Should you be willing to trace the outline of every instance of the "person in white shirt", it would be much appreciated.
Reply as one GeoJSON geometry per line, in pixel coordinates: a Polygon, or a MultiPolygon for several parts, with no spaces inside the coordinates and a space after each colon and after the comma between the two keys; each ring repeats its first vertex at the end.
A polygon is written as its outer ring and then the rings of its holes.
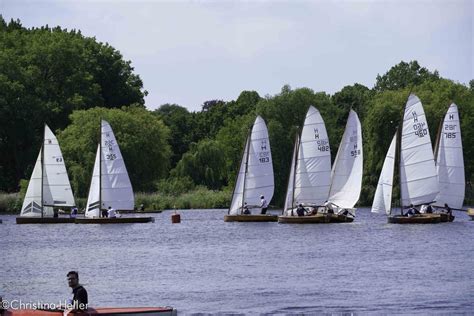
{"type": "Polygon", "coordinates": [[[266,200],[262,194],[260,197],[260,204],[261,210],[261,214],[266,214],[266,212],[268,208],[268,204],[266,200]]]}
{"type": "Polygon", "coordinates": [[[110,206],[109,205],[108,212],[108,218],[116,218],[116,216],[115,209],[114,209],[110,206]]]}

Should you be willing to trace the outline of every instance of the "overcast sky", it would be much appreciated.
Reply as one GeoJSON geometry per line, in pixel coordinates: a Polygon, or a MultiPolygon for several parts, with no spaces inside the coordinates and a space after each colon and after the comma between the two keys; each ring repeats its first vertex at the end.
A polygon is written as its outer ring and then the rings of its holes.
{"type": "Polygon", "coordinates": [[[99,42],[107,42],[121,52],[126,60],[131,60],[136,73],[140,75],[149,94],[146,98],[147,108],[154,109],[165,103],[175,103],[186,107],[192,111],[200,110],[204,101],[215,99],[235,100],[242,90],[256,90],[261,96],[278,94],[284,84],[289,84],[292,88],[305,87],[333,94],[347,85],[358,83],[373,87],[377,74],[383,74],[400,61],[418,60],[420,65],[439,72],[441,76],[466,84],[474,77],[474,11],[473,0],[419,1],[288,1],[120,1],[38,0],[34,1],[16,0],[0,0],[0,12],[6,20],[19,18],[25,27],[48,25],[80,30],[85,36],[95,36],[99,42]]]}

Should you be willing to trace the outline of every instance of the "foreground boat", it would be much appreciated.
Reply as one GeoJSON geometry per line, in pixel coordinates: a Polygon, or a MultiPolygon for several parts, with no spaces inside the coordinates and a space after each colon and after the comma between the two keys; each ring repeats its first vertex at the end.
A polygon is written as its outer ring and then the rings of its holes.
{"type": "Polygon", "coordinates": [[[75,223],[75,218],[63,217],[53,218],[55,217],[16,217],[16,224],[60,224],[71,223],[75,223]]]}
{"type": "Polygon", "coordinates": [[[16,218],[16,224],[35,224],[70,223],[75,221],[68,218],[54,218],[54,208],[59,208],[74,207],[75,203],[65,165],[57,138],[48,126],[44,125],[44,132],[43,143],[41,148],[30,179],[23,203],[20,216],[16,218]]]}
{"type": "Polygon", "coordinates": [[[154,222],[154,217],[123,217],[111,218],[104,217],[100,218],[76,218],[74,222],[74,223],[79,224],[116,224],[137,223],[145,223],[154,222]]]}
{"type": "MultiPolygon", "coordinates": [[[[68,315],[79,315],[83,316],[92,315],[104,315],[110,316],[115,315],[119,315],[123,316],[128,315],[164,316],[177,316],[177,310],[170,307],[134,307],[116,308],[104,307],[102,308],[90,308],[85,311],[75,312],[69,312],[68,315]]],[[[29,309],[19,309],[15,310],[7,310],[1,315],[8,316],[56,316],[63,315],[66,313],[62,310],[51,310],[29,309]]]]}
{"type": "Polygon", "coordinates": [[[230,208],[224,218],[224,222],[277,222],[277,216],[269,214],[244,214],[245,211],[251,211],[260,213],[260,197],[263,196],[269,204],[274,194],[274,181],[273,166],[267,127],[263,119],[258,115],[248,136],[244,150],[238,175],[234,189],[230,208]]]}

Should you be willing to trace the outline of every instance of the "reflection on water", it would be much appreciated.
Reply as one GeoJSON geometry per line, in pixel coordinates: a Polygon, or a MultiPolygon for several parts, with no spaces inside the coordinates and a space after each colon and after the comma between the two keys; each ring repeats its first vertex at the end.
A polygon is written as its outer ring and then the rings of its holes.
{"type": "Polygon", "coordinates": [[[70,296],[65,274],[70,270],[79,270],[81,282],[88,289],[91,306],[152,306],[169,305],[186,314],[201,313],[293,314],[310,313],[454,313],[471,312],[474,307],[472,296],[474,285],[472,274],[474,246],[472,240],[474,224],[464,213],[458,213],[455,222],[432,225],[388,225],[383,215],[370,214],[368,209],[359,209],[357,218],[353,223],[320,225],[286,225],[275,223],[223,223],[225,210],[193,210],[181,212],[182,224],[171,224],[171,211],[155,215],[155,223],[114,225],[16,225],[14,216],[1,216],[0,235],[1,265],[0,294],[4,299],[28,301],[55,302],[70,296]]]}

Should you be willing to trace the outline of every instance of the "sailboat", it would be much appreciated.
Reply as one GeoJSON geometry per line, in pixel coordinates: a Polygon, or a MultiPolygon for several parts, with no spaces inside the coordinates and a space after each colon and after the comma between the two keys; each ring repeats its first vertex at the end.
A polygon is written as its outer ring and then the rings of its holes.
{"type": "Polygon", "coordinates": [[[134,210],[134,193],[122,155],[110,124],[103,119],[101,122],[101,139],[98,145],[85,214],[85,218],[76,219],[76,223],[81,224],[104,223],[102,224],[119,223],[137,223],[150,222],[154,221],[154,217],[116,217],[114,218],[102,217],[101,211],[110,207],[116,210],[134,210]]]}
{"type": "Polygon", "coordinates": [[[61,217],[54,217],[53,208],[75,207],[75,203],[66,169],[58,141],[54,134],[45,123],[43,143],[36,161],[34,169],[30,179],[25,197],[23,203],[20,216],[16,218],[16,224],[49,223],[73,223],[75,218],[61,217]]]}
{"type": "Polygon", "coordinates": [[[428,126],[422,104],[417,95],[411,94],[408,99],[404,109],[403,121],[392,141],[383,165],[373,203],[372,212],[385,211],[388,216],[388,223],[406,224],[411,223],[440,223],[440,214],[417,214],[410,216],[403,215],[403,207],[410,205],[416,206],[432,203],[439,192],[438,183],[428,126]],[[394,172],[395,166],[398,166],[400,194],[401,215],[394,215],[391,203],[394,172]]]}
{"type": "Polygon", "coordinates": [[[360,196],[362,186],[363,166],[362,130],[360,121],[356,112],[351,109],[342,139],[334,163],[331,176],[331,185],[328,200],[326,204],[326,208],[331,214],[331,222],[353,222],[355,215],[355,205],[358,201],[360,196]]]}
{"type": "Polygon", "coordinates": [[[308,216],[298,216],[296,210],[299,204],[307,210],[319,210],[328,199],[331,182],[331,161],[329,141],[324,121],[319,111],[311,105],[307,112],[302,131],[301,136],[297,135],[294,148],[283,214],[277,218],[279,223],[324,223],[329,222],[329,218],[326,214],[314,212],[310,212],[308,216]]]}
{"type": "MultiPolygon", "coordinates": [[[[439,192],[435,199],[435,206],[440,209],[444,209],[446,203],[451,209],[462,209],[465,191],[465,183],[463,153],[459,115],[457,105],[452,103],[448,109],[438,133],[437,142],[435,148],[436,164],[436,168],[438,176],[439,192]]],[[[442,222],[453,221],[455,217],[450,213],[444,212],[440,212],[442,222]]]]}
{"type": "Polygon", "coordinates": [[[230,208],[224,218],[224,222],[262,222],[277,221],[277,216],[269,214],[255,214],[256,212],[260,213],[259,207],[260,203],[260,197],[263,196],[269,204],[274,194],[274,178],[272,158],[267,127],[263,119],[258,115],[248,136],[241,162],[238,177],[234,189],[230,208]],[[246,207],[253,210],[253,214],[243,214],[246,207]]]}

